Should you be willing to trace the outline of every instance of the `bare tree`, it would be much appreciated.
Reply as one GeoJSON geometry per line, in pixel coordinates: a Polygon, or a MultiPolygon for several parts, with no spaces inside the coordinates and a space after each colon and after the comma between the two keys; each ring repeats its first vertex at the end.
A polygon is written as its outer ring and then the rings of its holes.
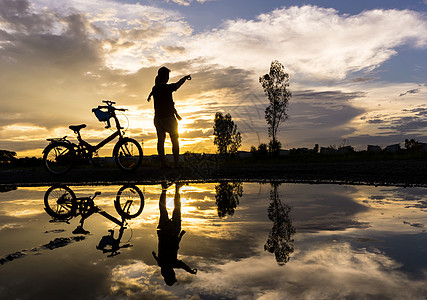
{"type": "Polygon", "coordinates": [[[270,72],[259,78],[259,81],[263,87],[264,91],[270,102],[269,106],[265,109],[265,119],[269,126],[268,133],[272,139],[270,142],[270,152],[277,153],[280,149],[281,144],[277,139],[277,134],[279,129],[279,125],[285,121],[288,117],[287,113],[288,103],[293,94],[288,90],[289,84],[289,74],[285,72],[284,67],[278,60],[271,62],[270,72]]]}

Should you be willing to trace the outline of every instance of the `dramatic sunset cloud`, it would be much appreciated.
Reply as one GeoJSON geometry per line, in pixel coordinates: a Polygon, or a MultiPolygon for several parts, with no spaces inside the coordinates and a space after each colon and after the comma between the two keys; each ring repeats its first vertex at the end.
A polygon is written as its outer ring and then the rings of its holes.
{"type": "Polygon", "coordinates": [[[269,13],[260,15],[254,20],[244,20],[240,19],[227,21],[220,29],[196,35],[188,47],[193,56],[199,56],[210,58],[215,62],[229,66],[236,66],[246,69],[264,69],[273,59],[283,60],[297,77],[311,76],[315,79],[342,79],[352,72],[364,70],[369,71],[374,69],[397,53],[395,47],[405,44],[409,44],[423,49],[427,44],[427,24],[421,14],[412,11],[380,10],[366,11],[354,16],[343,15],[334,9],[327,9],[314,6],[303,6],[277,9],[269,13]]]}

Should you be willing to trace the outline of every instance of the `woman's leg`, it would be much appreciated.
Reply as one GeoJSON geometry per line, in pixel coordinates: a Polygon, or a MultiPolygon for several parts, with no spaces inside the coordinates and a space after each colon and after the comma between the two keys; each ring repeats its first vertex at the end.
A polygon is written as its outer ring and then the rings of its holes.
{"type": "Polygon", "coordinates": [[[162,166],[166,166],[165,157],[164,143],[165,143],[166,134],[164,131],[158,130],[157,131],[157,136],[158,140],[157,145],[157,149],[160,161],[162,166]]]}
{"type": "Polygon", "coordinates": [[[174,159],[174,163],[175,167],[178,167],[179,165],[179,136],[176,132],[176,134],[171,134],[170,136],[172,144],[172,151],[174,159]]]}

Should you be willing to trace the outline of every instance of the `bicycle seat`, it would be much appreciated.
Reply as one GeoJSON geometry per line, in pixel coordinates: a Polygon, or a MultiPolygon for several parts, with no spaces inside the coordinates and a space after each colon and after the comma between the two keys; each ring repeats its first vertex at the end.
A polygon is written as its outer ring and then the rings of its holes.
{"type": "Polygon", "coordinates": [[[69,128],[75,132],[79,132],[81,129],[86,127],[86,124],[83,124],[79,125],[70,125],[69,128]]]}

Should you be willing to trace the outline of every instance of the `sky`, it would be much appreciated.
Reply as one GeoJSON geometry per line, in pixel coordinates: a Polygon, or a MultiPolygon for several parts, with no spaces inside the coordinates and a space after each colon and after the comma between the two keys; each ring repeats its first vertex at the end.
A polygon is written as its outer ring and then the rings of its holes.
{"type": "MultiPolygon", "coordinates": [[[[175,106],[183,119],[179,124],[181,151],[214,153],[212,121],[216,112],[230,113],[242,135],[242,150],[249,151],[250,147],[269,142],[264,113],[268,101],[259,82],[259,77],[269,72],[271,62],[278,59],[290,76],[291,99],[288,110],[289,118],[280,127],[278,138],[285,149],[302,147],[351,145],[358,150],[364,150],[368,144],[384,146],[402,142],[409,137],[427,143],[427,0],[344,1],[340,0],[296,1],[192,0],[86,1],[80,0],[0,0],[0,149],[15,151],[20,156],[41,156],[47,138],[67,136],[75,142],[75,137],[68,125],[88,124],[81,134],[90,142],[96,143],[112,133],[90,111],[104,100],[116,101],[118,107],[127,108],[126,116],[121,116],[127,130],[125,135],[143,142],[144,154],[155,154],[157,141],[153,121],[153,103],[147,101],[158,67],[165,66],[172,70],[170,83],[190,73],[192,77],[174,95],[175,106]]],[[[110,156],[112,145],[99,154],[110,156]]],[[[172,152],[168,141],[167,152],[172,152]]]]}

